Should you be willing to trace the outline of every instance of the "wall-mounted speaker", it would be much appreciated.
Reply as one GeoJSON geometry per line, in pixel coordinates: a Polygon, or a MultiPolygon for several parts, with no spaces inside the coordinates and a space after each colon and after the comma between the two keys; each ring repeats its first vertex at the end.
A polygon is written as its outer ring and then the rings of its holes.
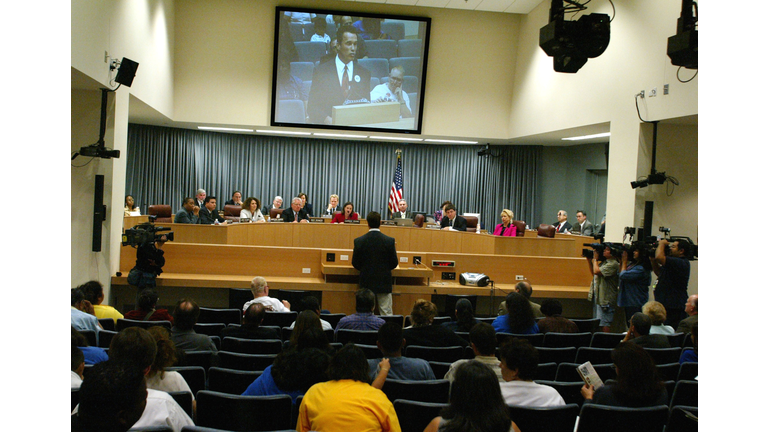
{"type": "Polygon", "coordinates": [[[120,84],[130,87],[134,78],[139,64],[138,63],[127,58],[123,57],[121,61],[115,81],[120,84]]]}

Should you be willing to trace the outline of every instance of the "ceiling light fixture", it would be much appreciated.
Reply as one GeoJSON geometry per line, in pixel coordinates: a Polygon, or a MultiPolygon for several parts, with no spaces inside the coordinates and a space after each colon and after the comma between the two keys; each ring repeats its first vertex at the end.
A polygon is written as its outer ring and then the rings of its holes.
{"type": "Polygon", "coordinates": [[[563,138],[560,140],[584,140],[596,138],[606,137],[610,137],[611,133],[609,132],[605,132],[607,133],[602,133],[587,135],[582,136],[570,137],[563,138]]]}
{"type": "Polygon", "coordinates": [[[479,142],[477,141],[469,141],[451,140],[431,139],[426,139],[423,141],[428,142],[442,143],[463,144],[476,144],[479,142]]]}
{"type": "Polygon", "coordinates": [[[313,135],[317,136],[328,137],[349,138],[368,138],[368,136],[360,135],[350,135],[342,134],[322,133],[314,133],[313,135]]]}
{"type": "Polygon", "coordinates": [[[409,141],[423,141],[423,139],[417,138],[394,137],[378,136],[369,136],[369,139],[376,140],[388,140],[409,141]]]}
{"type": "Polygon", "coordinates": [[[253,132],[253,129],[236,128],[218,127],[198,126],[198,129],[203,130],[217,131],[234,132],[253,132]]]}
{"type": "Polygon", "coordinates": [[[308,132],[306,132],[286,131],[276,130],[257,130],[255,131],[259,133],[270,134],[275,134],[296,135],[301,135],[305,136],[310,135],[312,134],[308,132]]]}

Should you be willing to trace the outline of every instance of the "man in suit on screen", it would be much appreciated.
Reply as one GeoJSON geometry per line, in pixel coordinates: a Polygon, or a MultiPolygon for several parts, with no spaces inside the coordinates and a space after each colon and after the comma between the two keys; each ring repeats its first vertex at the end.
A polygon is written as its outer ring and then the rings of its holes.
{"type": "Polygon", "coordinates": [[[398,266],[398,260],[394,239],[381,233],[380,228],[381,215],[376,212],[371,212],[366,216],[370,232],[355,239],[352,261],[354,268],[360,271],[359,282],[361,288],[367,288],[376,294],[380,315],[392,315],[392,270],[398,266]]]}
{"type": "Polygon", "coordinates": [[[356,101],[369,102],[371,73],[355,61],[358,48],[358,37],[357,30],[351,26],[342,26],[337,33],[338,37],[338,51],[334,60],[322,63],[315,68],[308,98],[307,108],[311,123],[320,124],[332,124],[332,110],[334,106],[342,105],[347,101],[356,101]]]}

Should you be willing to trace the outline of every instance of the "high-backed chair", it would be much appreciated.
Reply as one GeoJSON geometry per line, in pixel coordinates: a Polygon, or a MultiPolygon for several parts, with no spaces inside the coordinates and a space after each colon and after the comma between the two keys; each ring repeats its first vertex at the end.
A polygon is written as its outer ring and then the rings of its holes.
{"type": "Polygon", "coordinates": [[[414,218],[414,226],[420,228],[422,228],[424,226],[425,220],[425,216],[422,214],[417,214],[414,218]]]}
{"type": "Polygon", "coordinates": [[[298,53],[298,60],[304,62],[314,62],[319,61],[322,56],[326,54],[326,46],[324,42],[301,41],[299,42],[294,42],[294,44],[298,53]]]}
{"type": "Polygon", "coordinates": [[[240,212],[242,209],[242,207],[238,205],[225,205],[223,211],[223,216],[226,220],[235,221],[239,221],[240,217],[240,212]]]}
{"type": "Polygon", "coordinates": [[[404,357],[419,358],[429,361],[448,362],[454,362],[463,358],[464,356],[464,348],[460,346],[450,347],[433,347],[413,345],[410,345],[405,348],[404,357]]]}
{"type": "Polygon", "coordinates": [[[465,215],[461,215],[466,219],[467,223],[467,231],[475,231],[477,227],[479,222],[478,217],[474,216],[465,215]]]}
{"type": "Polygon", "coordinates": [[[200,307],[200,313],[197,323],[214,323],[235,324],[239,324],[241,321],[242,313],[241,309],[217,308],[210,308],[200,307]]]}
{"type": "Polygon", "coordinates": [[[171,206],[163,204],[161,205],[149,205],[147,212],[148,215],[153,215],[157,216],[156,223],[172,223],[172,213],[171,206]]]}
{"type": "Polygon", "coordinates": [[[201,366],[174,366],[166,369],[170,371],[176,371],[182,376],[189,386],[193,394],[195,394],[200,390],[206,390],[206,370],[201,366]]]}
{"type": "Polygon", "coordinates": [[[681,380],[676,382],[673,393],[670,398],[670,402],[669,406],[673,407],[677,405],[692,406],[698,406],[698,381],[681,380]]]}
{"type": "Polygon", "coordinates": [[[516,236],[518,236],[522,237],[525,235],[526,225],[525,221],[513,220],[512,223],[516,228],[516,236]]]}
{"type": "Polygon", "coordinates": [[[242,310],[243,306],[249,301],[254,299],[253,295],[250,289],[244,288],[231,288],[228,290],[229,296],[229,309],[235,309],[242,310]]]}
{"type": "Polygon", "coordinates": [[[594,333],[598,331],[599,327],[600,318],[590,318],[588,319],[571,319],[578,327],[580,332],[587,332],[594,333]]]}
{"type": "Polygon", "coordinates": [[[611,364],[613,361],[611,357],[612,348],[580,347],[577,351],[576,359],[576,363],[583,363],[588,361],[593,364],[611,364]]]}
{"type": "Polygon", "coordinates": [[[381,78],[389,76],[390,69],[388,60],[384,58],[363,58],[358,60],[359,64],[364,67],[371,72],[371,77],[376,77],[381,78]]]}
{"type": "Polygon", "coordinates": [[[211,367],[208,371],[208,390],[224,393],[240,395],[247,389],[249,385],[261,375],[264,371],[246,371],[217,367],[211,367]]]}
{"type": "Polygon", "coordinates": [[[284,209],[277,209],[271,208],[269,214],[270,219],[274,219],[278,217],[278,215],[282,215],[282,211],[283,213],[284,209]]]}
{"type": "Polygon", "coordinates": [[[368,58],[381,58],[389,60],[390,58],[397,57],[398,50],[396,41],[384,39],[376,40],[370,39],[372,40],[366,40],[365,44],[367,49],[368,58]]]}
{"type": "Polygon", "coordinates": [[[393,40],[400,41],[405,39],[405,26],[404,22],[397,20],[387,20],[381,22],[381,31],[389,36],[393,40]]]}
{"type": "Polygon", "coordinates": [[[662,432],[669,416],[669,409],[666,405],[644,408],[630,408],[593,404],[584,404],[580,410],[578,432],[662,432]]]}
{"type": "Polygon", "coordinates": [[[448,403],[440,403],[420,402],[411,400],[397,399],[393,403],[401,427],[403,432],[422,432],[433,419],[438,416],[443,408],[447,407],[448,403]]]}
{"type": "Polygon", "coordinates": [[[399,326],[403,327],[404,321],[404,316],[402,315],[378,315],[376,316],[382,319],[386,322],[392,322],[399,325],[399,326]]]}
{"type": "Polygon", "coordinates": [[[584,346],[590,346],[592,334],[587,332],[579,333],[565,333],[549,332],[544,335],[543,343],[542,346],[547,347],[554,348],[573,347],[578,348],[584,346]]]}
{"type": "Polygon", "coordinates": [[[573,403],[562,406],[550,407],[509,406],[510,419],[515,423],[521,431],[532,432],[572,432],[580,409],[578,404],[573,403]]]}
{"type": "Polygon", "coordinates": [[[321,319],[326,321],[335,329],[339,321],[347,315],[343,313],[331,313],[329,314],[321,313],[320,316],[321,319]]]}
{"type": "Polygon", "coordinates": [[[398,48],[397,57],[417,57],[421,56],[422,46],[422,39],[403,39],[398,41],[398,48]]]}
{"type": "Polygon", "coordinates": [[[622,342],[625,335],[618,333],[595,332],[592,336],[590,347],[597,348],[615,348],[618,344],[622,342]]]}
{"type": "Polygon", "coordinates": [[[447,403],[449,397],[450,381],[443,379],[420,381],[415,381],[387,379],[382,389],[382,391],[386,394],[390,401],[394,401],[398,399],[404,399],[424,402],[441,403],[447,403]]]}
{"type": "Polygon", "coordinates": [[[134,320],[121,318],[117,320],[116,327],[116,331],[120,331],[126,328],[135,326],[140,327],[146,329],[153,326],[161,326],[166,328],[169,330],[171,329],[172,325],[170,321],[148,321],[134,320]]]}
{"type": "Polygon", "coordinates": [[[271,431],[292,429],[291,421],[292,399],[289,395],[269,396],[245,396],[228,394],[212,391],[204,390],[197,393],[197,410],[196,425],[232,431],[271,431]]]}
{"type": "Polygon", "coordinates": [[[313,76],[314,66],[314,62],[291,62],[290,67],[290,74],[304,81],[311,81],[313,76]]]}
{"type": "Polygon", "coordinates": [[[553,238],[555,237],[555,228],[553,225],[547,224],[540,224],[537,229],[538,233],[538,237],[542,237],[553,238]]]}
{"type": "Polygon", "coordinates": [[[247,354],[224,351],[219,351],[217,355],[219,360],[219,366],[225,368],[250,371],[262,371],[272,364],[277,355],[275,354],[247,354]]]}
{"type": "Polygon", "coordinates": [[[280,122],[295,123],[306,123],[306,115],[304,103],[302,100],[296,99],[282,99],[278,101],[276,116],[276,120],[280,122]]]}

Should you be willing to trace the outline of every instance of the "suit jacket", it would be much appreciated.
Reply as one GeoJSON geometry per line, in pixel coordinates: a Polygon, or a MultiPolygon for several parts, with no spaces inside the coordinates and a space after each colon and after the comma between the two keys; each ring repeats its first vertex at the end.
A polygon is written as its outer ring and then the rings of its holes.
{"type": "Polygon", "coordinates": [[[371,230],[366,234],[355,239],[352,261],[354,268],[360,271],[359,283],[361,288],[366,288],[378,294],[392,293],[392,277],[391,270],[398,266],[398,259],[395,247],[395,240],[377,230],[371,230]]]}
{"type": "MultiPolygon", "coordinates": [[[[294,222],[294,214],[293,209],[289,207],[282,212],[282,219],[286,222],[294,222]]],[[[297,222],[301,222],[301,221],[309,218],[309,217],[305,209],[301,208],[298,212],[298,218],[297,222]]]]}
{"type": "Polygon", "coordinates": [[[217,210],[210,211],[204,206],[200,208],[199,215],[199,219],[198,224],[213,224],[217,221],[221,222],[219,223],[226,222],[224,218],[220,216],[217,210]]]}
{"type": "MultiPolygon", "coordinates": [[[[335,59],[318,65],[314,70],[312,84],[308,98],[307,109],[311,123],[322,124],[326,117],[332,117],[332,107],[342,105],[345,101],[338,76],[335,59]]],[[[354,74],[350,76],[350,91],[346,100],[370,100],[370,81],[371,75],[369,71],[354,61],[353,66],[354,74]]]]}
{"type": "MultiPolygon", "coordinates": [[[[509,227],[506,228],[503,234],[503,236],[512,236],[512,237],[516,236],[517,227],[514,225],[510,223],[509,227]]],[[[497,236],[502,235],[501,230],[503,226],[503,224],[498,224],[495,229],[493,233],[493,235],[497,236]]]]}
{"type": "Polygon", "coordinates": [[[552,225],[556,227],[556,232],[561,233],[565,232],[567,229],[567,231],[571,231],[572,227],[570,223],[566,221],[558,229],[557,227],[559,222],[556,222],[552,224],[552,225]]]}
{"type": "MultiPolygon", "coordinates": [[[[456,215],[453,225],[453,229],[459,231],[467,231],[467,223],[466,219],[461,216],[456,215]]],[[[441,228],[444,228],[450,226],[450,221],[448,217],[443,217],[441,221],[441,228]]]]}
{"type": "Polygon", "coordinates": [[[178,223],[195,224],[199,223],[199,216],[194,215],[192,212],[188,212],[182,207],[176,214],[174,218],[174,223],[178,223]]]}
{"type": "Polygon", "coordinates": [[[580,234],[586,236],[592,236],[594,233],[594,225],[588,220],[586,220],[583,226],[583,230],[579,223],[573,225],[572,233],[576,234],[580,234]]]}
{"type": "MultiPolygon", "coordinates": [[[[408,211],[405,212],[405,216],[404,218],[409,219],[413,219],[414,214],[413,216],[412,212],[408,211]]],[[[398,211],[393,214],[393,218],[403,218],[401,215],[402,213],[399,211],[398,211]]]]}

